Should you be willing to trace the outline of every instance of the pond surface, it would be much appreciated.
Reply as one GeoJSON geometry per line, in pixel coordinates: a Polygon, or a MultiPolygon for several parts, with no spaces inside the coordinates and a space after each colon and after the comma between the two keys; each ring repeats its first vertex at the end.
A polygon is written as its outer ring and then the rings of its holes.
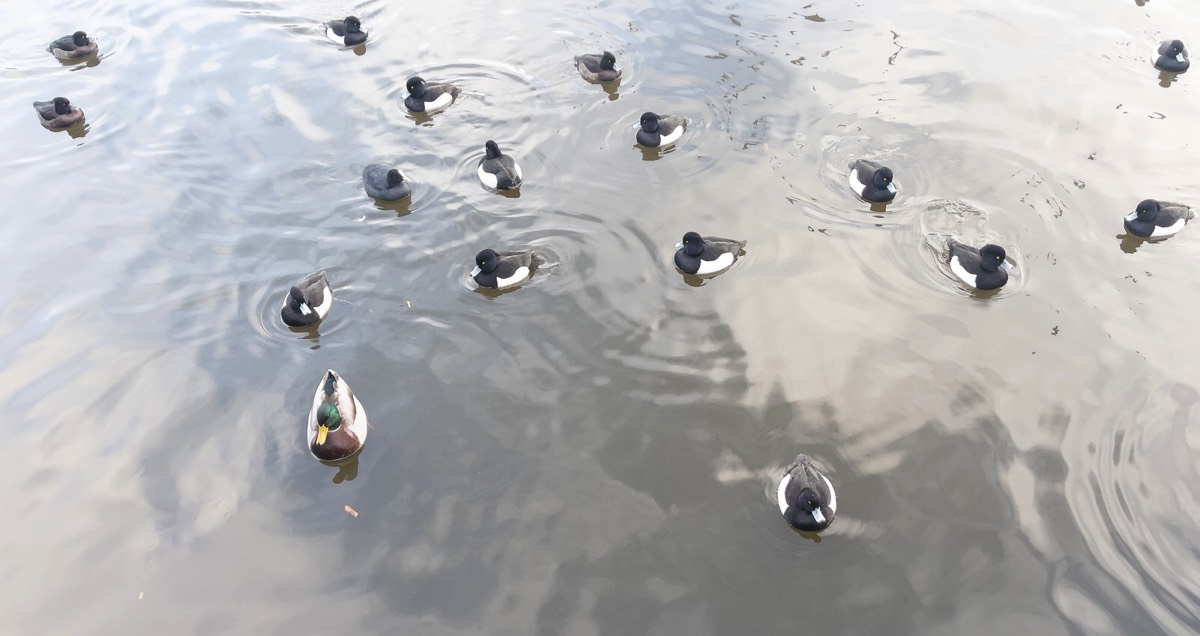
{"type": "Polygon", "coordinates": [[[1200,229],[1154,244],[1126,238],[1120,218],[1146,197],[1196,204],[1194,169],[1200,160],[1200,72],[1163,78],[1149,63],[1157,41],[1176,37],[1200,47],[1200,17],[1190,2],[1115,0],[864,0],[860,2],[608,2],[449,3],[21,0],[0,8],[12,30],[0,43],[6,284],[0,287],[0,395],[7,554],[0,567],[5,621],[12,634],[973,634],[1192,634],[1200,630],[1200,277],[1200,229]],[[374,429],[358,461],[339,469],[308,455],[304,428],[314,389],[326,368],[342,373],[366,408],[374,429]],[[789,530],[775,504],[774,485],[797,452],[809,454],[838,488],[838,518],[818,540],[789,530]],[[1003,244],[1016,268],[1000,293],[972,295],[948,276],[944,241],[1003,244]],[[480,248],[533,248],[547,261],[528,284],[500,296],[477,293],[467,276],[480,248]],[[674,271],[673,246],[687,230],[749,241],[733,270],[701,284],[674,271]],[[317,331],[289,331],[278,318],[287,287],[317,269],[327,270],[337,301],[317,331]],[[901,194],[875,212],[847,191],[845,167],[861,156],[893,167],[901,194]],[[520,160],[527,182],[516,198],[481,189],[474,169],[489,138],[520,160]],[[360,171],[368,162],[398,162],[415,184],[411,202],[381,207],[362,193],[360,171]],[[443,113],[415,119],[403,110],[404,81],[414,73],[461,86],[461,98],[443,113]],[[691,125],[673,151],[646,153],[634,146],[637,117],[646,110],[687,116],[691,125]],[[85,126],[54,134],[39,127],[29,103],[59,94],[86,110],[85,126]],[[571,65],[573,54],[613,50],[626,73],[618,88],[586,84],[571,65]],[[63,65],[42,49],[52,39],[82,27],[100,43],[100,58],[63,65]],[[331,44],[318,24],[354,12],[371,36],[358,51],[331,44]]]}

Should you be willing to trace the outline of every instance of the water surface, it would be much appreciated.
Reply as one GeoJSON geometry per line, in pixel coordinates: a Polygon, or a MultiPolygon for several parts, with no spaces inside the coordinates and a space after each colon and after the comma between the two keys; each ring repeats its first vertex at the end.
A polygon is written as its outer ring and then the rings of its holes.
{"type": "Polygon", "coordinates": [[[10,550],[0,570],[6,620],[13,633],[376,634],[1191,634],[1200,630],[1200,441],[1197,234],[1151,244],[1125,238],[1119,219],[1147,196],[1194,204],[1190,171],[1200,157],[1196,76],[1160,77],[1148,57],[1161,38],[1200,42],[1200,19],[1182,3],[889,1],[790,3],[535,2],[479,13],[485,5],[303,2],[60,2],[0,7],[16,31],[0,41],[5,147],[0,156],[7,281],[0,289],[0,401],[8,460],[0,466],[10,550]],[[304,421],[319,377],[332,366],[353,386],[375,426],[357,463],[340,469],[317,464],[304,449],[304,421]],[[774,505],[774,484],[797,451],[810,454],[839,488],[838,518],[818,542],[788,530],[774,505]],[[948,278],[941,253],[946,236],[1005,244],[1018,269],[998,295],[972,295],[948,278]],[[466,279],[474,253],[485,247],[537,249],[549,264],[521,289],[494,297],[473,292],[466,279]],[[671,266],[673,246],[687,230],[749,240],[746,256],[728,273],[695,287],[671,266]],[[338,299],[317,332],[291,332],[277,318],[288,285],[323,267],[338,299]],[[844,167],[857,156],[889,163],[902,189],[895,203],[874,211],[846,191],[844,167]],[[483,191],[473,174],[487,138],[519,158],[528,182],[516,199],[483,191]],[[380,208],[361,191],[363,165],[397,161],[415,183],[411,202],[380,208]],[[457,104],[429,118],[403,112],[404,80],[413,73],[463,87],[457,104]],[[672,152],[644,153],[632,141],[642,111],[684,114],[692,126],[672,152]],[[86,127],[56,135],[37,126],[29,102],[62,94],[87,111],[86,127]],[[580,80],[573,54],[613,50],[627,76],[608,90],[580,80]],[[100,41],[101,56],[80,65],[58,63],[42,47],[80,27],[100,41]],[[359,50],[331,45],[318,25],[352,10],[372,36],[359,50]]]}

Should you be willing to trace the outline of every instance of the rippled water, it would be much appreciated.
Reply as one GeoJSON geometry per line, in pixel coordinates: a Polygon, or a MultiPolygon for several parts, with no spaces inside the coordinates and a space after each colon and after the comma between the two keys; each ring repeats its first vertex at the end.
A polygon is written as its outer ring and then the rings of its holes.
{"type": "Polygon", "coordinates": [[[1196,334],[1198,230],[1153,245],[1125,238],[1120,218],[1147,196],[1195,204],[1190,174],[1200,152],[1196,76],[1161,77],[1148,61],[1157,40],[1176,37],[1200,47],[1200,20],[1187,2],[867,0],[863,2],[426,4],[66,0],[0,8],[13,32],[0,41],[4,189],[7,284],[0,288],[5,510],[0,522],[10,548],[0,568],[7,630],[15,634],[131,633],[678,634],[1191,634],[1200,630],[1200,359],[1196,334]],[[353,386],[375,427],[359,460],[342,468],[319,465],[305,450],[304,425],[314,385],[331,366],[353,386]],[[790,531],[774,504],[774,483],[798,451],[812,456],[838,488],[838,519],[817,541],[790,531]],[[1017,269],[996,294],[968,294],[941,263],[946,237],[1005,245],[1017,269]],[[750,241],[732,271],[696,287],[672,268],[673,244],[689,229],[750,241]],[[498,296],[475,293],[466,276],[484,246],[536,249],[548,262],[524,287],[498,296]],[[289,331],[277,316],[286,287],[313,270],[326,269],[338,300],[317,331],[289,331]],[[894,167],[901,195],[874,211],[846,191],[845,165],[862,156],[894,167]],[[473,174],[485,140],[494,139],[523,165],[527,184],[515,198],[484,191],[473,174]],[[380,208],[361,191],[363,165],[397,161],[414,182],[412,201],[380,208]],[[672,152],[642,152],[632,141],[642,111],[686,115],[692,126],[672,152]],[[413,118],[402,109],[405,78],[414,73],[464,89],[446,112],[413,118]],[[29,102],[64,94],[88,113],[85,127],[52,134],[37,125],[29,102]],[[626,75],[617,88],[585,84],[570,63],[576,53],[614,50],[626,75]],[[42,47],[80,27],[100,42],[100,58],[62,65],[42,47]],[[358,50],[330,44],[318,24],[353,11],[372,35],[358,50]]]}

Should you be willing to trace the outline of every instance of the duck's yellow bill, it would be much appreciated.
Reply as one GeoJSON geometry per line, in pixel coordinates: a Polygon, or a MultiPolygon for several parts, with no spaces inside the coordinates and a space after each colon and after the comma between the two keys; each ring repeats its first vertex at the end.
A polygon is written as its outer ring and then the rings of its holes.
{"type": "Polygon", "coordinates": [[[317,445],[323,445],[327,439],[329,428],[323,425],[319,425],[318,430],[316,442],[317,445]]]}

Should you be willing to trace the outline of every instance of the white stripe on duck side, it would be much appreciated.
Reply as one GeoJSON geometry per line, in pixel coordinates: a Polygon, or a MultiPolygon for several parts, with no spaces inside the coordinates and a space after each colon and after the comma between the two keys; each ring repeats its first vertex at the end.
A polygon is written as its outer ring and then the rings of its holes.
{"type": "Polygon", "coordinates": [[[333,296],[328,285],[324,285],[322,290],[323,292],[323,300],[321,304],[313,307],[319,318],[324,319],[327,315],[332,305],[333,296]]]}
{"type": "Polygon", "coordinates": [[[482,163],[481,163],[478,169],[478,176],[481,182],[488,188],[496,188],[498,184],[498,179],[496,175],[485,170],[482,163]]]}
{"type": "Polygon", "coordinates": [[[682,124],[674,128],[669,135],[660,135],[660,146],[664,146],[675,143],[677,141],[682,137],[685,128],[682,124]]]}
{"type": "Polygon", "coordinates": [[[965,283],[975,288],[977,279],[975,274],[969,273],[961,263],[957,254],[950,258],[950,268],[953,274],[965,283]]]}
{"type": "Polygon", "coordinates": [[[731,267],[735,260],[735,256],[733,252],[725,252],[714,260],[708,261],[701,259],[699,268],[696,273],[698,275],[706,275],[720,272],[731,267]]]}
{"type": "Polygon", "coordinates": [[[777,490],[777,500],[781,514],[786,514],[786,511],[789,506],[786,499],[786,490],[792,479],[791,473],[787,473],[781,480],[777,490]]]}
{"type": "Polygon", "coordinates": [[[426,113],[442,109],[447,107],[452,103],[453,99],[452,91],[448,91],[444,92],[432,101],[425,102],[426,113]]]}
{"type": "Polygon", "coordinates": [[[518,284],[529,278],[531,271],[529,267],[523,266],[516,270],[512,276],[508,278],[497,278],[497,288],[504,288],[518,284]]]}

